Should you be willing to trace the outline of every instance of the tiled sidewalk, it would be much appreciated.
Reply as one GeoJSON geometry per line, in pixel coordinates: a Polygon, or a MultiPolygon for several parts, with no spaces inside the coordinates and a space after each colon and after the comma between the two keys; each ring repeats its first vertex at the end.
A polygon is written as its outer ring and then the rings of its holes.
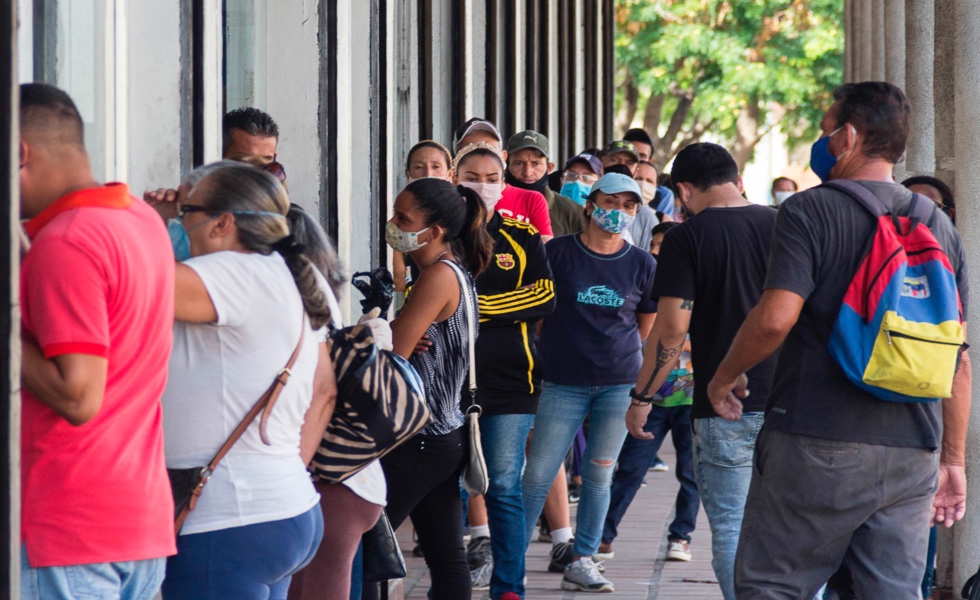
{"type": "MultiPolygon", "coordinates": [[[[615,559],[606,562],[606,577],[615,583],[616,590],[613,594],[598,596],[637,600],[662,600],[683,599],[718,600],[722,597],[710,564],[710,534],[706,517],[700,511],[692,545],[693,560],[689,563],[664,561],[667,531],[678,486],[673,470],[674,453],[668,439],[661,451],[661,457],[672,467],[670,472],[648,472],[646,479],[648,486],[640,489],[620,528],[621,534],[614,543],[615,559]]],[[[547,572],[549,545],[533,541],[528,551],[527,564],[527,600],[582,600],[596,595],[560,590],[561,575],[547,572]]],[[[408,566],[408,577],[402,582],[405,600],[424,600],[430,583],[423,559],[411,556],[411,526],[409,522],[399,530],[398,535],[408,566]]],[[[485,600],[490,598],[486,591],[473,594],[473,600],[485,600]]]]}

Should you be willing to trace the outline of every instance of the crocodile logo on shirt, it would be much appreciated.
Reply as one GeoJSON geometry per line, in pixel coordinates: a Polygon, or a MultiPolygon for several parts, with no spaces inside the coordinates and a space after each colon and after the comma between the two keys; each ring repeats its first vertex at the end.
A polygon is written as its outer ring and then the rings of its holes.
{"type": "Polygon", "coordinates": [[[618,308],[624,305],[625,301],[617,292],[604,285],[590,287],[584,291],[580,291],[577,296],[577,301],[583,304],[606,307],[618,308]]]}

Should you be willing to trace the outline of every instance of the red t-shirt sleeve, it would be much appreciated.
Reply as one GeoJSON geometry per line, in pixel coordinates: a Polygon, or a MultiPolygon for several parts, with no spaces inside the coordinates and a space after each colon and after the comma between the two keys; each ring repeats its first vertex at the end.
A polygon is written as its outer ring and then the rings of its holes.
{"type": "Polygon", "coordinates": [[[31,264],[24,290],[30,330],[47,358],[67,354],[82,354],[107,357],[110,344],[108,310],[108,286],[104,265],[88,252],[65,239],[53,238],[34,246],[29,253],[31,264]]]}
{"type": "Polygon", "coordinates": [[[539,193],[529,194],[528,218],[530,222],[539,232],[542,236],[554,236],[551,224],[550,215],[547,205],[547,202],[543,195],[539,193]]]}

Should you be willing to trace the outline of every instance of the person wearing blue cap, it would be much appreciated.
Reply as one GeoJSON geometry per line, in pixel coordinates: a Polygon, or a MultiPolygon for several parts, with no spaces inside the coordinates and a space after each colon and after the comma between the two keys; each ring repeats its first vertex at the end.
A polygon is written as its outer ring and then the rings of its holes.
{"type": "Polygon", "coordinates": [[[544,320],[540,348],[543,364],[543,384],[523,481],[528,541],[531,535],[555,476],[574,437],[587,416],[590,421],[590,436],[582,467],[583,486],[579,504],[572,562],[565,568],[561,589],[588,592],[612,592],[615,586],[600,573],[595,560],[609,503],[613,468],[627,434],[625,418],[630,402],[629,391],[638,374],[642,360],[641,343],[652,327],[657,305],[651,296],[657,261],[646,251],[624,241],[623,234],[635,218],[642,199],[638,184],[629,176],[610,172],[594,182],[583,206],[589,224],[582,233],[556,238],[547,245],[557,296],[555,312],[544,320]]]}

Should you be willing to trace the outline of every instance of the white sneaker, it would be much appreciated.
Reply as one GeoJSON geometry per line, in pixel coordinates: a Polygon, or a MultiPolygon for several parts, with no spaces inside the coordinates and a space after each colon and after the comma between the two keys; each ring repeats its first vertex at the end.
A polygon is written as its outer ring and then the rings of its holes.
{"type": "Polygon", "coordinates": [[[669,540],[668,549],[666,553],[665,560],[670,561],[678,561],[689,562],[692,557],[690,550],[690,546],[689,542],[682,540],[669,540]]]}
{"type": "Polygon", "coordinates": [[[614,592],[614,585],[602,576],[596,564],[591,557],[584,557],[573,562],[566,567],[561,585],[561,589],[568,591],[579,591],[591,593],[609,593],[614,592]]]}

